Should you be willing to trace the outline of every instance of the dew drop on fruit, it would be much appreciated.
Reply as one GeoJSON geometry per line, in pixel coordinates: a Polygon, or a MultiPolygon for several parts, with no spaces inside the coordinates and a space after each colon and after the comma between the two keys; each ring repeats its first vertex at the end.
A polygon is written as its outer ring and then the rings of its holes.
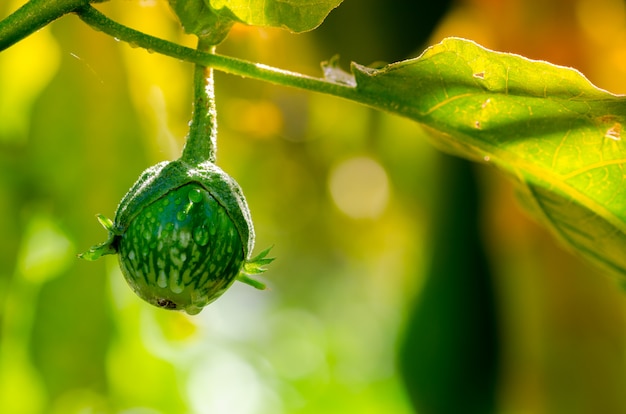
{"type": "Polygon", "coordinates": [[[194,315],[198,314],[202,310],[202,306],[191,306],[184,309],[184,311],[189,315],[194,315]]]}
{"type": "Polygon", "coordinates": [[[193,203],[197,203],[201,201],[202,199],[202,195],[199,189],[193,189],[189,191],[188,196],[189,200],[193,203]]]}

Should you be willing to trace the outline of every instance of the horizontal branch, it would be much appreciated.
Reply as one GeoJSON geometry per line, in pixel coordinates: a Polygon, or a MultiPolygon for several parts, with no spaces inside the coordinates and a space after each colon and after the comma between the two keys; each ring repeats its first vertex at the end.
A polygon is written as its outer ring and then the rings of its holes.
{"type": "Polygon", "coordinates": [[[80,7],[88,6],[91,2],[100,2],[103,0],[30,0],[13,13],[0,22],[0,51],[4,50],[62,16],[66,14],[70,13],[80,7]]]}
{"type": "Polygon", "coordinates": [[[91,6],[85,6],[76,10],[77,15],[86,23],[95,29],[130,44],[134,47],[138,47],[185,61],[209,67],[226,73],[269,82],[274,84],[292,87],[304,90],[318,92],[357,101],[362,99],[358,94],[355,87],[280,69],[231,57],[203,52],[143,33],[113,21],[91,6]]]}

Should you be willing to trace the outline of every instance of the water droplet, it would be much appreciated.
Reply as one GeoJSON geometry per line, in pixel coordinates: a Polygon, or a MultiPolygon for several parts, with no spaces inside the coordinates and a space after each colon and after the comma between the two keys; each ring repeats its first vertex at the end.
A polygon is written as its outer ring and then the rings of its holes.
{"type": "Polygon", "coordinates": [[[178,211],[176,215],[177,220],[182,221],[184,221],[186,219],[187,215],[185,211],[178,211]]]}
{"type": "Polygon", "coordinates": [[[193,231],[193,238],[196,243],[200,246],[205,246],[208,244],[209,240],[209,233],[205,227],[206,226],[202,226],[200,227],[196,227],[193,231]]]}
{"type": "Polygon", "coordinates": [[[152,236],[152,232],[149,229],[145,229],[142,234],[143,234],[143,236],[146,240],[150,240],[152,236]]]}
{"type": "Polygon", "coordinates": [[[170,202],[169,198],[167,198],[163,200],[163,206],[168,206],[170,202]]]}
{"type": "Polygon", "coordinates": [[[195,188],[191,190],[190,190],[188,194],[188,196],[189,200],[193,203],[197,203],[201,201],[202,201],[202,195],[200,189],[195,188]]]}
{"type": "Polygon", "coordinates": [[[180,205],[182,202],[182,197],[178,196],[177,196],[174,201],[174,202],[176,205],[180,205]]]}
{"type": "Polygon", "coordinates": [[[201,312],[202,308],[203,307],[194,306],[192,305],[187,307],[183,310],[189,315],[195,315],[201,312]]]}

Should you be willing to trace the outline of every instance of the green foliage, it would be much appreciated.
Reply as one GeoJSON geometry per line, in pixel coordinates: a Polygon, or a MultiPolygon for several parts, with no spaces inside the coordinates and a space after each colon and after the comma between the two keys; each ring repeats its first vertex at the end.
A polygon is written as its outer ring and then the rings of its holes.
{"type": "Polygon", "coordinates": [[[260,26],[279,27],[295,32],[303,32],[311,30],[319,26],[331,10],[337,7],[344,0],[269,0],[258,2],[253,2],[246,0],[203,0],[209,3],[210,7],[221,16],[233,17],[237,21],[250,25],[260,26]]]}
{"type": "Polygon", "coordinates": [[[170,4],[177,14],[186,31],[202,37],[209,37],[213,40],[213,44],[218,44],[225,38],[233,24],[237,22],[255,26],[278,27],[297,33],[311,30],[319,26],[330,11],[338,6],[344,0],[294,0],[290,1],[272,0],[253,2],[241,0],[169,0],[170,4]]]}
{"type": "Polygon", "coordinates": [[[605,268],[626,276],[626,194],[623,169],[626,162],[626,149],[622,143],[622,125],[626,124],[626,106],[624,98],[599,89],[575,70],[510,54],[490,51],[468,40],[450,38],[430,48],[418,58],[389,65],[381,69],[372,69],[355,64],[353,68],[359,100],[377,108],[408,117],[424,125],[433,137],[433,143],[442,150],[474,161],[489,163],[506,172],[519,184],[525,202],[554,233],[581,254],[605,268]]]}

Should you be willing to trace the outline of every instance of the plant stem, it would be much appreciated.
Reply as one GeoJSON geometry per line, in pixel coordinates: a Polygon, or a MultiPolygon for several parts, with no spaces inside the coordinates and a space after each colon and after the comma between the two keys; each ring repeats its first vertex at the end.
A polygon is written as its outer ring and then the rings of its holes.
{"type": "Polygon", "coordinates": [[[0,22],[0,52],[62,16],[73,11],[79,7],[88,5],[96,0],[31,0],[0,22]]]}
{"type": "MultiPolygon", "coordinates": [[[[189,132],[182,155],[183,160],[193,165],[199,164],[205,161],[216,163],[217,116],[215,102],[214,81],[212,68],[196,63],[194,70],[194,102],[192,118],[189,132]]],[[[198,41],[197,50],[213,54],[215,50],[215,46],[209,43],[204,39],[200,37],[198,41]]]]}
{"type": "Polygon", "coordinates": [[[309,76],[239,59],[192,49],[161,39],[146,34],[117,23],[90,6],[80,7],[76,12],[82,20],[96,30],[101,31],[117,39],[147,50],[212,68],[227,73],[269,82],[275,84],[337,96],[367,104],[366,98],[358,93],[356,87],[309,76]]]}

